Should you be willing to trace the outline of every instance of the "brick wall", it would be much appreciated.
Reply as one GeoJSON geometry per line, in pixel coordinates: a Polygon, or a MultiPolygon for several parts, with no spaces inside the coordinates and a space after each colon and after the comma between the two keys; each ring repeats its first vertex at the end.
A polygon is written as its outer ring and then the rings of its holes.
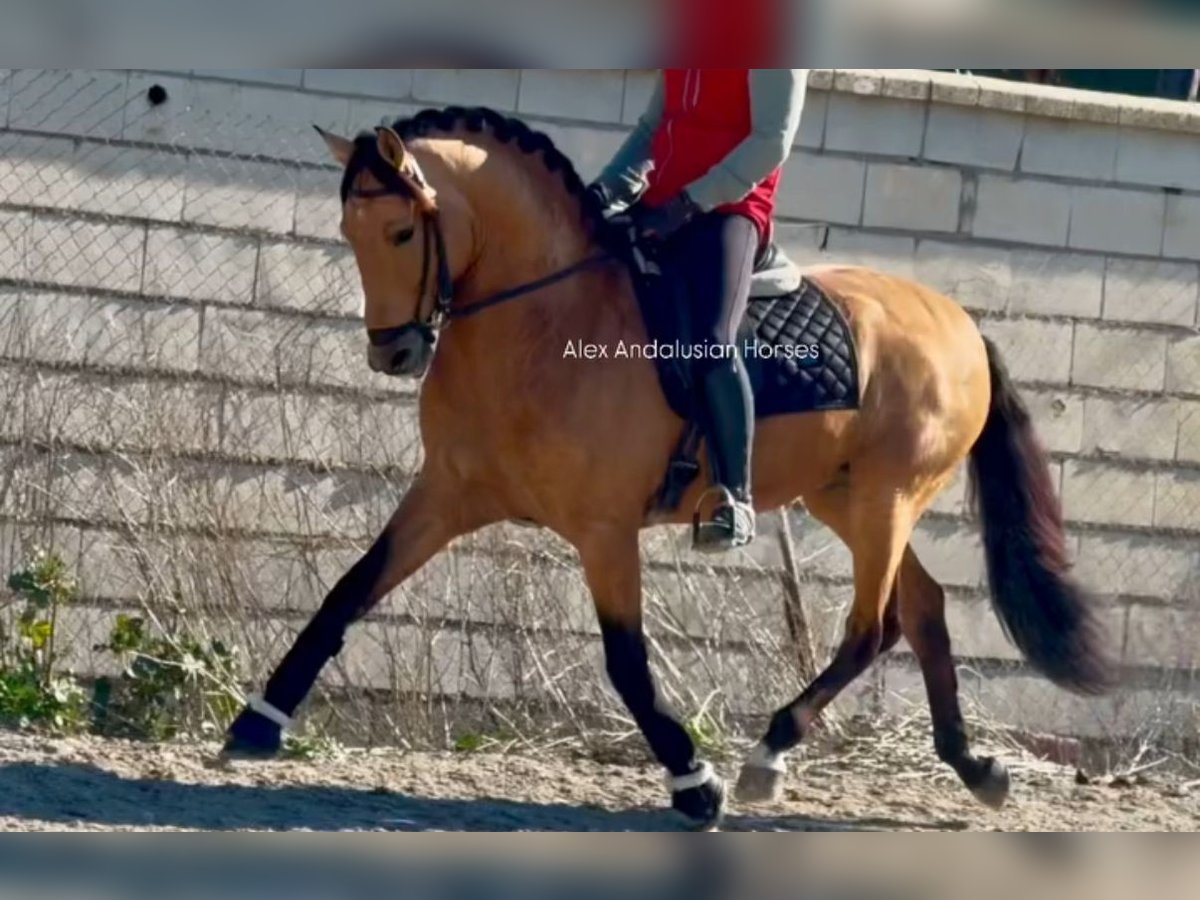
{"type": "MultiPolygon", "coordinates": [[[[259,673],[388,514],[420,455],[408,385],[370,375],[362,363],[361,298],[353,263],[337,236],[337,178],[310,124],[348,133],[429,105],[486,104],[521,116],[550,134],[588,178],[596,173],[642,110],[649,84],[647,72],[512,70],[222,70],[185,72],[0,70],[0,458],[0,562],[6,567],[34,539],[51,539],[77,560],[89,606],[78,613],[80,634],[91,634],[103,611],[145,602],[167,583],[243,636],[259,673]],[[168,102],[153,108],[145,94],[154,83],[167,89],[168,102]],[[256,610],[251,627],[230,610],[256,610]]],[[[943,288],[970,309],[1004,352],[1054,456],[1080,578],[1101,593],[1130,672],[1130,687],[1114,699],[1086,703],[1045,687],[1021,669],[986,604],[982,558],[958,480],[921,523],[913,544],[950,593],[951,632],[964,666],[964,691],[988,712],[1025,727],[1090,734],[1125,733],[1166,718],[1175,729],[1189,726],[1200,619],[1200,114],[1186,105],[909,70],[814,70],[800,133],[782,185],[779,238],[798,262],[858,261],[943,288]]],[[[586,598],[565,548],[547,537],[497,528],[433,567],[355,636],[337,681],[397,687],[439,659],[437,688],[498,697],[545,687],[547,675],[505,634],[530,613],[519,598],[536,583],[562,598],[550,624],[571,632],[579,692],[603,696],[586,598]],[[539,551],[514,565],[506,554],[515,542],[539,551]],[[477,559],[468,585],[454,559],[477,559]]],[[[725,572],[679,575],[685,538],[665,530],[645,535],[650,601],[680,691],[722,686],[740,710],[766,711],[792,692],[774,574],[781,558],[768,537],[725,572]]],[[[826,530],[794,515],[820,637],[832,640],[850,594],[847,553],[826,530]]],[[[923,703],[919,677],[902,648],[866,678],[858,700],[923,703]]]]}

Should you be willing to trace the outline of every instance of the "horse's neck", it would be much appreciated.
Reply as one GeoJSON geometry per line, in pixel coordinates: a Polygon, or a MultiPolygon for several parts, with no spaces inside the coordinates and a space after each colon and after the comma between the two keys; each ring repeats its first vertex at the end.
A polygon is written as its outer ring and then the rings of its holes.
{"type": "MultiPolygon", "coordinates": [[[[525,395],[532,402],[547,402],[540,394],[556,383],[577,382],[587,365],[567,355],[567,345],[608,344],[636,340],[639,320],[628,277],[615,261],[604,268],[582,271],[557,283],[514,298],[472,317],[454,320],[447,329],[437,353],[445,358],[435,370],[456,369],[454,382],[462,383],[462,373],[470,373],[470,389],[503,385],[517,391],[533,390],[538,396],[525,395]]],[[[569,195],[557,174],[542,169],[540,159],[514,156],[510,148],[501,148],[475,164],[458,167],[455,187],[471,208],[478,247],[471,266],[456,285],[455,305],[463,309],[501,292],[536,282],[600,252],[582,223],[578,199],[569,195]]]]}

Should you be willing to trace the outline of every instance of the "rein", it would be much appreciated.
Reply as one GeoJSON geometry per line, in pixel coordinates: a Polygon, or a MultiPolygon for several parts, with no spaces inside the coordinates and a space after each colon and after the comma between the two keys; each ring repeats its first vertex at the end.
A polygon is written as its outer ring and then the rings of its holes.
{"type": "MultiPolygon", "coordinates": [[[[417,330],[428,343],[434,343],[437,330],[444,321],[466,318],[511,300],[522,297],[567,279],[584,270],[612,260],[613,255],[602,251],[547,276],[500,291],[465,307],[453,308],[454,287],[449,270],[444,235],[438,210],[424,208],[418,202],[422,223],[423,236],[422,269],[417,315],[408,323],[371,333],[372,343],[388,343],[409,330],[417,330]],[[430,271],[436,267],[436,281],[432,307],[427,315],[422,314],[430,280],[430,271]]],[[[347,166],[342,183],[341,192],[343,204],[351,196],[367,199],[389,196],[398,196],[415,201],[419,199],[414,190],[397,169],[390,165],[376,152],[356,153],[347,166]],[[371,189],[353,188],[353,182],[364,169],[372,173],[384,187],[371,189]]]]}

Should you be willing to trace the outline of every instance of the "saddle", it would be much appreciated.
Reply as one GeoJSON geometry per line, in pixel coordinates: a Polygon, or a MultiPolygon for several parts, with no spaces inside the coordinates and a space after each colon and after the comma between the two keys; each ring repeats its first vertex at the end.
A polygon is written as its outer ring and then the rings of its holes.
{"type": "MultiPolygon", "coordinates": [[[[737,340],[755,398],[756,420],[793,413],[857,409],[859,404],[858,358],[852,332],[840,308],[772,242],[756,260],[747,312],[739,328],[737,340]]],[[[687,423],[654,500],[655,509],[671,512],[677,509],[687,489],[699,474],[698,452],[701,439],[697,393],[691,377],[689,361],[666,351],[655,356],[657,375],[669,407],[687,423]]],[[[636,293],[650,344],[669,348],[688,343],[687,298],[679,295],[684,288],[658,269],[649,247],[634,246],[632,256],[636,293]]]]}

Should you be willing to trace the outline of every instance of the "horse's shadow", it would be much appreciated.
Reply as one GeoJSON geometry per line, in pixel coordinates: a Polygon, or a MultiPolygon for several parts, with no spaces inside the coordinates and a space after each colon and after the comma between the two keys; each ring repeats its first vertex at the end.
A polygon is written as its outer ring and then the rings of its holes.
{"type": "MultiPolygon", "coordinates": [[[[379,789],[372,790],[344,786],[208,784],[124,777],[94,766],[72,763],[16,763],[0,767],[0,815],[25,828],[23,823],[130,829],[178,828],[207,830],[332,831],[617,831],[664,832],[688,830],[668,809],[607,810],[598,807],[530,802],[484,797],[467,800],[412,796],[379,789]]],[[[816,820],[802,817],[764,817],[730,815],[721,829],[731,831],[835,831],[872,830],[906,823],[816,820]]]]}

